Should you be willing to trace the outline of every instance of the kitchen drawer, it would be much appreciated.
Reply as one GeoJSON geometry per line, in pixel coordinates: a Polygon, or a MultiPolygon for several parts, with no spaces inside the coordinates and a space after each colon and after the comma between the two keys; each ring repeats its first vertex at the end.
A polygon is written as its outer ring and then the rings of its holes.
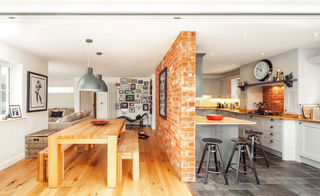
{"type": "Polygon", "coordinates": [[[265,130],[263,131],[264,135],[263,136],[267,138],[272,139],[279,141],[282,141],[282,135],[278,133],[267,131],[265,130]]]}
{"type": "Polygon", "coordinates": [[[264,118],[263,122],[264,121],[266,123],[275,125],[282,126],[283,122],[283,120],[276,119],[270,118],[264,118]]]}
{"type": "Polygon", "coordinates": [[[264,146],[277,151],[282,152],[282,142],[281,142],[277,140],[271,139],[264,136],[263,137],[262,142],[263,146],[264,146]]]}
{"type": "Polygon", "coordinates": [[[268,123],[264,123],[263,128],[265,131],[273,132],[277,133],[282,134],[282,126],[280,126],[268,123]]]}
{"type": "Polygon", "coordinates": [[[242,119],[245,117],[242,115],[238,115],[240,114],[230,112],[230,117],[236,118],[238,119],[242,119]]]}
{"type": "Polygon", "coordinates": [[[261,123],[262,125],[261,120],[262,119],[252,116],[245,116],[245,120],[256,122],[256,124],[254,125],[250,125],[256,127],[261,127],[261,123]]]}
{"type": "Polygon", "coordinates": [[[240,128],[241,136],[242,134],[243,138],[247,138],[248,136],[247,132],[246,134],[245,132],[246,130],[249,131],[251,130],[254,131],[262,132],[263,134],[263,131],[255,127],[250,126],[248,125],[244,125],[246,126],[241,126],[240,128]]]}

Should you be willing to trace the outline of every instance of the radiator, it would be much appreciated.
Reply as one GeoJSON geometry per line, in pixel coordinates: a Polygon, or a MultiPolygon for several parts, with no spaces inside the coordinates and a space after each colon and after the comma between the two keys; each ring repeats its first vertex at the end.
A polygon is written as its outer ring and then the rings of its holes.
{"type": "Polygon", "coordinates": [[[108,110],[107,112],[108,118],[116,118],[117,116],[116,104],[117,102],[117,89],[116,84],[107,84],[108,86],[108,91],[107,100],[108,110]]]}

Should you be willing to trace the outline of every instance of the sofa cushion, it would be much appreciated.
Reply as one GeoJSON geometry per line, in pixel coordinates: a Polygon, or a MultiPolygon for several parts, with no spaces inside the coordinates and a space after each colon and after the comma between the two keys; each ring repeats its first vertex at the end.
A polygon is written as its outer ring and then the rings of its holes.
{"type": "Polygon", "coordinates": [[[48,118],[48,121],[51,122],[55,122],[59,119],[61,118],[58,117],[52,117],[48,118]]]}
{"type": "Polygon", "coordinates": [[[75,114],[71,114],[69,115],[68,115],[62,118],[61,122],[71,122],[75,120],[77,120],[77,115],[75,114]]]}
{"type": "Polygon", "coordinates": [[[84,110],[80,112],[82,112],[82,118],[89,116],[91,113],[91,111],[88,111],[84,110]]]}
{"type": "Polygon", "coordinates": [[[73,114],[77,115],[76,116],[76,120],[78,120],[82,118],[83,118],[83,116],[82,112],[78,112],[73,114]]]}

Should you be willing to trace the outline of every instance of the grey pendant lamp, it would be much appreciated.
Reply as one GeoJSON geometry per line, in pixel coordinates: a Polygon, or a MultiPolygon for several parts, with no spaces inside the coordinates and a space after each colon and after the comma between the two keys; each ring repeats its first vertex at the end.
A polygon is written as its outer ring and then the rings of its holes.
{"type": "MultiPolygon", "coordinates": [[[[106,84],[102,79],[102,75],[100,74],[97,74],[96,76],[100,84],[100,92],[108,92],[108,88],[106,84]]],[[[101,73],[100,56],[103,54],[100,52],[95,53],[98,55],[99,67],[99,72],[101,73]]]]}
{"type": "Polygon", "coordinates": [[[93,68],[88,66],[91,66],[90,65],[90,45],[93,41],[90,39],[86,39],[86,43],[87,42],[89,46],[88,57],[88,65],[85,70],[86,72],[80,79],[78,83],[78,89],[81,91],[86,91],[99,92],[100,90],[100,83],[97,78],[93,75],[93,68]]]}

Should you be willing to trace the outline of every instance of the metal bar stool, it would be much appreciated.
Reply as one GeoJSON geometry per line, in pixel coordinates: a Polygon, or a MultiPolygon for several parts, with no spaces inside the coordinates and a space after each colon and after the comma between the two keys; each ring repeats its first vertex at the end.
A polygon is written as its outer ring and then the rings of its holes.
{"type": "Polygon", "coordinates": [[[206,155],[207,150],[208,151],[206,168],[205,181],[204,183],[207,184],[208,174],[209,173],[215,173],[217,174],[222,173],[224,177],[226,186],[227,185],[229,185],[226,173],[221,156],[221,155],[218,144],[221,144],[222,142],[221,140],[213,138],[203,138],[202,141],[206,143],[201,160],[197,173],[198,174],[199,174],[203,163],[203,161],[206,155]],[[215,163],[215,172],[214,169],[209,168],[210,160],[210,156],[212,152],[213,154],[213,155],[215,163]],[[217,159],[217,155],[220,163],[220,165],[219,166],[217,159]],[[219,171],[219,168],[221,168],[221,171],[219,171]]]}
{"type": "Polygon", "coordinates": [[[253,158],[253,160],[256,160],[256,158],[260,158],[264,158],[264,159],[266,163],[267,167],[269,167],[269,164],[262,144],[261,135],[263,135],[263,133],[258,131],[253,131],[252,129],[250,130],[246,130],[245,133],[249,134],[247,138],[247,139],[252,141],[251,144],[251,155],[253,158]],[[259,145],[262,152],[262,157],[261,156],[257,157],[256,152],[256,146],[259,145]]]}
{"type": "Polygon", "coordinates": [[[251,141],[246,139],[240,138],[235,138],[231,139],[235,144],[230,158],[226,169],[226,174],[228,171],[230,166],[231,170],[232,169],[236,171],[236,184],[238,184],[239,176],[239,172],[243,173],[248,174],[253,172],[255,176],[257,184],[261,185],[260,184],[257,173],[255,167],[253,159],[252,161],[252,157],[250,154],[250,150],[248,146],[249,145],[251,144],[251,141]],[[250,166],[245,164],[245,161],[244,160],[244,165],[240,163],[241,154],[243,155],[243,159],[245,160],[245,153],[247,153],[250,161],[250,166]],[[232,160],[236,150],[238,151],[238,154],[237,163],[231,163],[232,160]],[[253,171],[246,171],[246,167],[250,168],[253,171]],[[240,170],[240,166],[244,166],[244,171],[240,170]],[[231,166],[236,165],[237,167],[235,168],[231,166]]]}

